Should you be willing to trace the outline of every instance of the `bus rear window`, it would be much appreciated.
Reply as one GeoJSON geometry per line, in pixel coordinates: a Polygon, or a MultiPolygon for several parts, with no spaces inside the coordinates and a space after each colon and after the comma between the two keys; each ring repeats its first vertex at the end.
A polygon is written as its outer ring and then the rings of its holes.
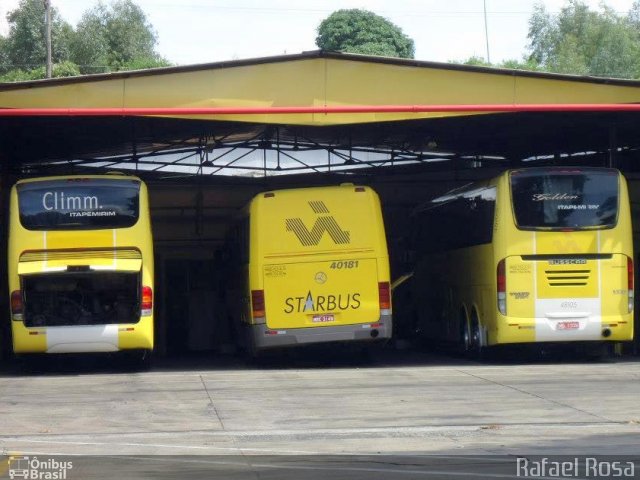
{"type": "Polygon", "coordinates": [[[73,178],[66,180],[55,180],[21,184],[17,186],[20,221],[27,230],[68,230],[122,228],[131,227],[137,222],[139,215],[139,198],[140,182],[136,180],[121,180],[115,179],[73,178]]]}
{"type": "Polygon", "coordinates": [[[619,189],[617,172],[612,170],[585,170],[575,171],[530,169],[512,172],[510,177],[514,211],[518,229],[557,229],[604,228],[613,227],[617,220],[619,189]]]}

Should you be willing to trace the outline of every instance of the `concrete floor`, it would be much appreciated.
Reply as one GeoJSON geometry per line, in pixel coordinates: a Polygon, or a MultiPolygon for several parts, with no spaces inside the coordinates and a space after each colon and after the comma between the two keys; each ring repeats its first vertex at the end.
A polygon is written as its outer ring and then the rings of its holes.
{"type": "Polygon", "coordinates": [[[481,363],[454,357],[413,352],[384,352],[371,361],[360,361],[344,356],[329,360],[327,351],[314,358],[278,358],[264,366],[249,366],[237,358],[197,358],[158,361],[150,372],[128,373],[111,368],[105,359],[76,362],[48,362],[41,372],[24,373],[5,366],[0,373],[0,453],[31,455],[271,455],[366,454],[421,455],[585,455],[637,455],[640,450],[640,361],[636,357],[597,364],[564,359],[523,362],[481,363]]]}

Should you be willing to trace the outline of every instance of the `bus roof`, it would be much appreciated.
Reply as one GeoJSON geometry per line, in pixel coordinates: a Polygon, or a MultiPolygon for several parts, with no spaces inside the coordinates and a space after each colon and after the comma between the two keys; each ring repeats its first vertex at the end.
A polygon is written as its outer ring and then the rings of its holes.
{"type": "Polygon", "coordinates": [[[134,180],[144,183],[138,176],[117,172],[112,173],[84,175],[61,175],[41,177],[24,178],[17,181],[16,184],[33,183],[33,182],[50,181],[70,179],[108,179],[121,180],[125,179],[134,180]]]}

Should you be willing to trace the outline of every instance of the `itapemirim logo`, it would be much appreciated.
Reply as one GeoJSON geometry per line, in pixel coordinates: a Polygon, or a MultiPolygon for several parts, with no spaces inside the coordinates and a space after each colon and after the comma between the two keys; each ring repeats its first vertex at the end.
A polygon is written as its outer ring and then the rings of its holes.
{"type": "Polygon", "coordinates": [[[330,213],[323,201],[311,201],[307,202],[315,214],[319,215],[311,229],[309,230],[301,218],[294,218],[286,219],[286,230],[294,233],[303,246],[317,246],[320,242],[326,231],[335,244],[350,244],[350,232],[342,229],[333,216],[329,215],[320,215],[326,213],[330,213]]]}

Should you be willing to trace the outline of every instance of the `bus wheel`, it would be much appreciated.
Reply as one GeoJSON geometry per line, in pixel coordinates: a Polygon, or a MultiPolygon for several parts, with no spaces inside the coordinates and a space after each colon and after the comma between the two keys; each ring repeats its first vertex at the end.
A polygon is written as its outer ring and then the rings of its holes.
{"type": "Polygon", "coordinates": [[[245,337],[245,342],[242,350],[244,359],[246,363],[253,364],[260,364],[263,358],[263,351],[257,347],[247,327],[247,331],[245,337]]]}
{"type": "Polygon", "coordinates": [[[471,352],[472,348],[470,328],[469,327],[469,323],[466,318],[466,315],[463,314],[461,320],[461,339],[462,353],[467,355],[471,352]]]}
{"type": "Polygon", "coordinates": [[[485,349],[482,345],[481,332],[479,321],[476,314],[474,313],[471,320],[471,330],[470,347],[469,349],[475,359],[482,359],[485,353],[485,349]]]}
{"type": "Polygon", "coordinates": [[[250,343],[246,351],[247,355],[247,359],[251,362],[259,362],[262,356],[261,354],[261,350],[257,349],[253,341],[250,341],[250,343]]]}
{"type": "Polygon", "coordinates": [[[588,344],[584,346],[583,351],[585,357],[587,361],[605,361],[610,360],[614,358],[614,344],[608,343],[604,343],[588,344]]]}
{"type": "Polygon", "coordinates": [[[33,354],[14,354],[12,360],[12,365],[19,374],[34,374],[43,373],[45,365],[49,364],[40,356],[33,354]]]}
{"type": "Polygon", "coordinates": [[[148,371],[151,367],[151,363],[152,351],[142,349],[144,350],[127,350],[120,352],[120,356],[123,362],[123,366],[125,370],[134,372],[139,371],[148,371]]]}
{"type": "Polygon", "coordinates": [[[151,369],[152,361],[152,350],[144,350],[139,354],[138,367],[140,371],[148,371],[151,369]]]}

